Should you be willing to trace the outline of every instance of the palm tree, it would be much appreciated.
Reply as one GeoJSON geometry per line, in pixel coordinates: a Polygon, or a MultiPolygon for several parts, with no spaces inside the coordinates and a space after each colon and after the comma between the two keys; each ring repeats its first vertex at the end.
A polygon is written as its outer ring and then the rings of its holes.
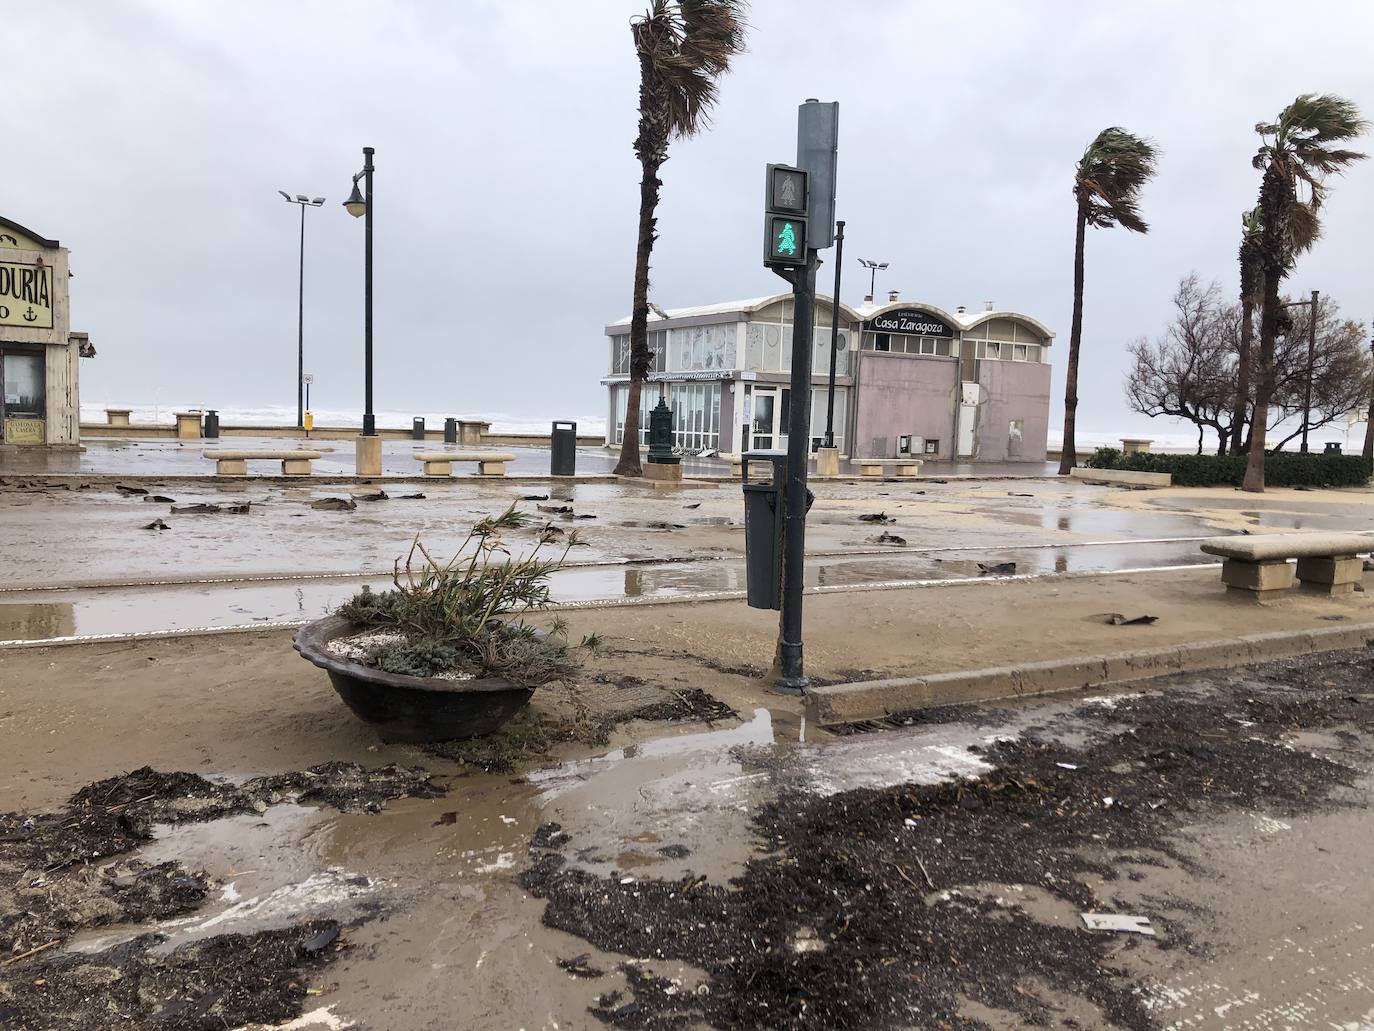
{"type": "Polygon", "coordinates": [[[1250,453],[1242,489],[1257,492],[1264,490],[1265,433],[1274,385],[1274,348],[1284,315],[1278,298],[1283,279],[1291,272],[1297,256],[1312,247],[1320,233],[1319,210],[1326,194],[1325,177],[1342,172],[1347,165],[1364,158],[1364,154],[1337,146],[1360,135],[1368,128],[1354,103],[1340,96],[1303,94],[1285,108],[1275,123],[1258,123],[1255,128],[1263,141],[1251,164],[1263,172],[1258,205],[1260,224],[1258,255],[1263,284],[1258,377],[1250,438],[1250,453]],[[1299,199],[1300,184],[1306,184],[1307,201],[1299,199]]]}
{"type": "Polygon", "coordinates": [[[1103,228],[1120,225],[1134,232],[1146,233],[1149,228],[1138,212],[1139,191],[1154,174],[1158,151],[1153,142],[1134,135],[1118,127],[1104,129],[1089,145],[1077,165],[1073,189],[1077,202],[1077,222],[1074,259],[1074,296],[1065,393],[1065,414],[1060,475],[1067,475],[1077,464],[1075,438],[1078,369],[1082,327],[1085,231],[1087,226],[1103,228]]]}
{"type": "Polygon", "coordinates": [[[729,70],[731,59],[744,51],[744,0],[655,0],[645,14],[632,20],[631,29],[640,66],[639,123],[633,150],[641,165],[640,204],[630,332],[630,383],[621,456],[614,473],[629,476],[642,476],[639,441],[642,385],[652,369],[647,333],[650,255],[656,238],[656,210],[660,197],[659,169],[667,159],[670,140],[694,136],[709,123],[709,111],[718,98],[718,78],[729,70]]]}
{"type": "Polygon", "coordinates": [[[1253,310],[1262,293],[1262,275],[1259,265],[1259,209],[1256,208],[1242,215],[1242,238],[1239,250],[1240,292],[1241,318],[1236,393],[1231,433],[1230,450],[1234,455],[1242,452],[1250,398],[1251,352],[1253,337],[1253,310]]]}

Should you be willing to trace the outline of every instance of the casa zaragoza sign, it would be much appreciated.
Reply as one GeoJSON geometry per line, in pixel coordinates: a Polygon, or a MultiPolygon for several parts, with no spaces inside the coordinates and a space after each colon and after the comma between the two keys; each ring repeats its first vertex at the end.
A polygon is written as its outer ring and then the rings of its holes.
{"type": "Polygon", "coordinates": [[[53,328],[53,308],[54,296],[52,268],[46,265],[28,264],[0,261],[0,325],[45,329],[53,328]]]}

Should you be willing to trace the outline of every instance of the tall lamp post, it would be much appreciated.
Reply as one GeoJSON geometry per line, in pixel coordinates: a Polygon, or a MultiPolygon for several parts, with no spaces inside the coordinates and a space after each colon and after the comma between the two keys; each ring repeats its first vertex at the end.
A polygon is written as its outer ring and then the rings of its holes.
{"type": "Polygon", "coordinates": [[[877,262],[866,259],[859,258],[859,263],[870,271],[870,288],[868,299],[876,304],[875,285],[876,270],[886,270],[889,266],[889,262],[877,262]]]}
{"type": "Polygon", "coordinates": [[[307,207],[321,207],[326,199],[322,197],[310,199],[300,193],[294,197],[279,189],[279,193],[287,202],[299,205],[301,214],[300,223],[300,247],[298,293],[298,393],[297,429],[304,429],[304,408],[303,309],[304,245],[305,237],[305,211],[307,207]]]}
{"type": "Polygon", "coordinates": [[[365,258],[364,313],[365,391],[362,433],[358,439],[356,451],[358,475],[381,475],[381,454],[380,441],[376,436],[373,403],[373,209],[373,161],[374,147],[363,147],[364,168],[353,176],[351,193],[343,206],[353,217],[364,217],[365,258]],[[364,181],[364,191],[360,194],[359,179],[364,181]]]}

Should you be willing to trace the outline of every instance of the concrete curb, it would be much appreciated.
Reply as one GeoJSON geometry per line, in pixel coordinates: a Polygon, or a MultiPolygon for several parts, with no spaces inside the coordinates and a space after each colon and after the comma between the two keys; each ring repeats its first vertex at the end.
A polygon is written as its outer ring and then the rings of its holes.
{"type": "Polygon", "coordinates": [[[1070,658],[1000,667],[813,687],[807,694],[806,713],[809,719],[822,726],[881,719],[894,714],[934,706],[1006,699],[1148,679],[1177,673],[1228,668],[1318,652],[1363,648],[1374,644],[1374,622],[1327,628],[1263,633],[1230,639],[1196,642],[1096,656],[1070,658]]]}

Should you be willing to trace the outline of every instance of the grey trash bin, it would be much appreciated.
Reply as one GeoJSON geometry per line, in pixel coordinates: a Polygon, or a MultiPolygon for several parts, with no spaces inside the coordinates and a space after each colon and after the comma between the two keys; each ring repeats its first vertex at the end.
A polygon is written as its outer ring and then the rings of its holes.
{"type": "Polygon", "coordinates": [[[424,418],[418,417],[413,418],[412,437],[415,440],[425,440],[425,422],[424,418]]]}
{"type": "Polygon", "coordinates": [[[207,410],[204,419],[202,433],[203,437],[209,439],[219,439],[220,433],[219,420],[217,410],[207,410]]]}
{"type": "Polygon", "coordinates": [[[745,535],[747,602],[751,608],[780,610],[781,591],[783,519],[783,493],[786,475],[786,452],[781,450],[744,452],[741,457],[742,488],[745,508],[745,535]],[[755,464],[770,463],[772,471],[772,481],[750,481],[750,462],[755,464]]]}
{"type": "Polygon", "coordinates": [[[458,424],[456,418],[446,418],[444,425],[444,435],[443,439],[445,444],[456,444],[458,439],[458,424]]]}
{"type": "Polygon", "coordinates": [[[554,421],[552,425],[551,442],[551,476],[575,476],[577,426],[576,422],[554,421]]]}

